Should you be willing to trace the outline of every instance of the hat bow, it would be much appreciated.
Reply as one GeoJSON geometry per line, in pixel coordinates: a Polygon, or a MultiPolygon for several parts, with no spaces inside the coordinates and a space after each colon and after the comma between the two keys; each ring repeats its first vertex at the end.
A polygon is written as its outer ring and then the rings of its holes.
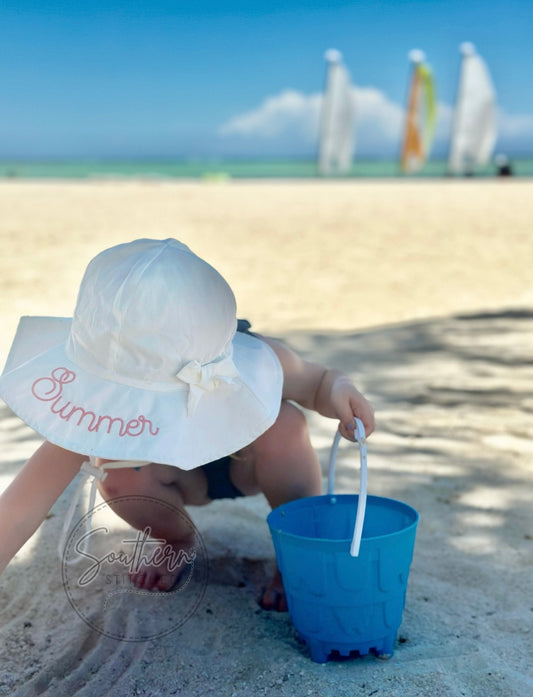
{"type": "Polygon", "coordinates": [[[190,361],[184,366],[180,370],[176,375],[177,378],[189,386],[187,409],[188,416],[192,416],[201,397],[205,392],[212,391],[218,388],[223,384],[234,385],[239,374],[231,356],[227,356],[210,363],[202,364],[195,360],[190,361]]]}

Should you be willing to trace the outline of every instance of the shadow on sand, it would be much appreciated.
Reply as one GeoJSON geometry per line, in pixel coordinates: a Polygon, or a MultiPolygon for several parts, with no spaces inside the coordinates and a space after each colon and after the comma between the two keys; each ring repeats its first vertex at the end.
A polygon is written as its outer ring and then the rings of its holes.
{"type": "MultiPolygon", "coordinates": [[[[533,480],[533,311],[520,310],[437,319],[348,334],[290,333],[281,337],[307,358],[349,372],[375,405],[379,428],[369,441],[369,493],[400,499],[416,507],[421,516],[400,639],[393,659],[386,664],[369,657],[317,666],[310,661],[307,649],[298,644],[287,616],[261,611],[256,604],[263,573],[272,567],[272,550],[264,519],[267,509],[262,496],[236,502],[220,502],[195,511],[195,520],[208,546],[212,575],[203,605],[181,629],[155,642],[128,645],[93,634],[68,607],[46,537],[57,533],[60,517],[68,502],[66,494],[54,508],[57,515],[42,526],[32,555],[11,564],[2,580],[0,657],[3,667],[0,695],[103,695],[270,696],[309,695],[313,697],[455,695],[477,697],[533,694],[530,669],[533,656],[531,570],[533,559],[533,510],[530,502],[533,480]]],[[[337,491],[350,492],[356,487],[358,459],[347,443],[338,457],[337,491]]],[[[310,414],[311,431],[322,462],[326,464],[335,423],[310,414]]],[[[5,453],[27,435],[13,423],[4,433],[5,453]]],[[[6,461],[5,467],[11,472],[17,463],[6,461]]]]}

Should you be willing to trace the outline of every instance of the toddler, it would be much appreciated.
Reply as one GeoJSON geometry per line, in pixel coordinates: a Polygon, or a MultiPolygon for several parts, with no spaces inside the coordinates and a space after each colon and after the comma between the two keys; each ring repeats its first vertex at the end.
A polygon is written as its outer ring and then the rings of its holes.
{"type": "MultiPolygon", "coordinates": [[[[368,435],[374,430],[373,409],[345,374],[301,359],[281,342],[251,333],[249,323],[237,320],[234,294],[218,272],[177,240],[141,239],[105,250],[89,263],[81,284],[73,318],[22,317],[0,383],[0,395],[10,408],[45,439],[0,498],[0,572],[46,517],[52,505],[90,457],[103,496],[117,514],[138,530],[150,530],[152,536],[179,551],[193,545],[185,506],[206,504],[217,498],[233,498],[263,492],[272,508],[293,499],[321,494],[320,466],[309,439],[305,418],[297,404],[339,421],[340,434],[353,441],[354,417],[360,418],[368,435]],[[149,504],[150,497],[183,511],[183,526],[161,506],[149,504]]],[[[171,590],[180,571],[146,562],[131,575],[131,582],[145,590],[171,590]]],[[[263,593],[260,604],[267,609],[286,610],[282,579],[277,571],[263,593]]]]}

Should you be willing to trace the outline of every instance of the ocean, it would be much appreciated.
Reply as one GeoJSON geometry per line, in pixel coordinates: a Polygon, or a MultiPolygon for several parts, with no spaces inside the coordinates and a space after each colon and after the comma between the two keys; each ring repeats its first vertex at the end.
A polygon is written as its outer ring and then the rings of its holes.
{"type": "MultiPolygon", "coordinates": [[[[274,179],[278,178],[303,179],[317,178],[316,164],[312,161],[275,161],[271,160],[253,161],[131,161],[103,161],[52,161],[32,162],[0,161],[0,178],[7,179],[186,179],[222,181],[228,179],[274,179]]],[[[400,173],[397,161],[358,161],[353,164],[351,172],[342,179],[406,177],[400,173]]],[[[446,161],[431,161],[418,173],[407,178],[437,178],[446,176],[446,161]]],[[[513,175],[520,177],[533,177],[533,158],[512,160],[513,175]]],[[[497,173],[494,163],[476,171],[476,177],[493,177],[497,173]]]]}

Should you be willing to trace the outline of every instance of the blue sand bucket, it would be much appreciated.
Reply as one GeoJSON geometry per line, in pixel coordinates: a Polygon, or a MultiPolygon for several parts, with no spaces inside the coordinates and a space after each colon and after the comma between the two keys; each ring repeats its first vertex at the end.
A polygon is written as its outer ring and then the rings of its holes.
{"type": "Polygon", "coordinates": [[[301,639],[309,646],[313,661],[325,663],[333,650],[342,656],[365,655],[372,651],[381,658],[391,657],[396,636],[401,623],[419,513],[411,507],[394,499],[366,495],[366,442],[362,423],[356,418],[356,439],[359,444],[361,462],[359,495],[333,495],[335,461],[340,435],[336,434],[330,457],[328,494],[296,500],[280,506],[269,514],[268,521],[287,598],[290,617],[301,639]]]}

